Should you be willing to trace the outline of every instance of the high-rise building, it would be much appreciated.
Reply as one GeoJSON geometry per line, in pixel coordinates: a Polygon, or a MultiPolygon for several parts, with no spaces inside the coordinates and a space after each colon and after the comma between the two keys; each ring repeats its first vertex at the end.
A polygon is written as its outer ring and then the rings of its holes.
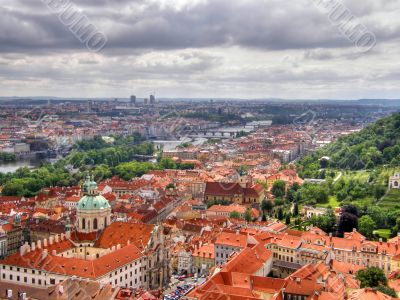
{"type": "Polygon", "coordinates": [[[154,95],[150,95],[150,104],[155,104],[155,102],[156,100],[154,95]]]}
{"type": "Polygon", "coordinates": [[[145,98],[144,100],[144,104],[147,105],[148,103],[148,98],[145,98]]]}
{"type": "Polygon", "coordinates": [[[132,106],[136,105],[136,96],[134,95],[133,94],[130,98],[130,103],[132,106]]]}

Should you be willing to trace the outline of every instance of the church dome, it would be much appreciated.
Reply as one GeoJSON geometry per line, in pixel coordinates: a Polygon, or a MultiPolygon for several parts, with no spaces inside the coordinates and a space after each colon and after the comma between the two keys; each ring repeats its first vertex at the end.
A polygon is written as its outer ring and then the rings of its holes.
{"type": "Polygon", "coordinates": [[[84,195],[80,200],[77,205],[77,209],[80,210],[100,210],[104,209],[111,208],[111,207],[107,199],[100,195],[84,195]]]}
{"type": "Polygon", "coordinates": [[[84,195],[80,200],[77,205],[77,209],[80,210],[101,210],[111,208],[111,207],[107,199],[106,199],[98,193],[97,189],[97,185],[95,181],[89,176],[88,175],[85,182],[82,186],[82,190],[84,195]]]}

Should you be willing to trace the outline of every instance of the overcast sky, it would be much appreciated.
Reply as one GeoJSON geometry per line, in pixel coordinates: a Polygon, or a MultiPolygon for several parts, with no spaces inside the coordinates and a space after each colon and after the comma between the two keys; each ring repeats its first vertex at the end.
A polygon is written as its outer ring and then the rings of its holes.
{"type": "Polygon", "coordinates": [[[59,19],[59,11],[50,8],[45,4],[46,0],[0,0],[0,96],[116,97],[127,97],[132,94],[142,97],[154,92],[160,97],[304,98],[330,98],[339,99],[376,98],[399,98],[400,86],[400,0],[343,0],[343,4],[351,13],[356,21],[376,36],[376,46],[366,53],[362,53],[331,21],[327,14],[311,0],[284,1],[280,0],[71,0],[97,29],[106,36],[108,41],[99,53],[90,52],[59,19]]]}

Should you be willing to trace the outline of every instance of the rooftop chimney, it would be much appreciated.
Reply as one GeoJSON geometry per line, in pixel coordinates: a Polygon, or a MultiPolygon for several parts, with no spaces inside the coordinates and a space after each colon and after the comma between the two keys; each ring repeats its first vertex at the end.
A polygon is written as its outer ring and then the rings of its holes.
{"type": "Polygon", "coordinates": [[[48,250],[46,249],[44,249],[42,253],[42,259],[44,260],[48,255],[48,250]]]}
{"type": "Polygon", "coordinates": [[[43,247],[47,247],[48,243],[47,244],[47,240],[46,237],[43,241],[43,247]]]}
{"type": "Polygon", "coordinates": [[[53,243],[54,238],[55,237],[51,236],[49,238],[49,245],[52,245],[53,243]]]}
{"type": "Polygon", "coordinates": [[[35,243],[36,242],[32,242],[31,245],[31,250],[34,251],[36,250],[35,243]]]}
{"type": "Polygon", "coordinates": [[[57,233],[55,236],[55,243],[58,243],[59,241],[59,236],[57,233]]]}
{"type": "Polygon", "coordinates": [[[41,240],[38,240],[37,243],[37,248],[40,249],[42,248],[41,240]]]}

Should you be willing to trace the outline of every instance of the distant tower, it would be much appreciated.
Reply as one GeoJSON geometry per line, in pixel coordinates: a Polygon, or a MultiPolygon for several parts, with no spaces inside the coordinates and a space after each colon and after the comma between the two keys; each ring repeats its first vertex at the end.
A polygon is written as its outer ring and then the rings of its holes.
{"type": "Polygon", "coordinates": [[[93,108],[93,102],[94,101],[90,100],[88,102],[88,111],[89,113],[92,112],[93,108]]]}
{"type": "Polygon", "coordinates": [[[154,95],[150,95],[150,104],[153,105],[154,105],[156,100],[154,95]]]}
{"type": "Polygon", "coordinates": [[[131,106],[135,106],[136,104],[136,96],[134,95],[133,94],[130,98],[130,102],[131,106]]]}
{"type": "Polygon", "coordinates": [[[147,105],[148,103],[148,98],[145,98],[144,100],[144,104],[147,105]]]}

